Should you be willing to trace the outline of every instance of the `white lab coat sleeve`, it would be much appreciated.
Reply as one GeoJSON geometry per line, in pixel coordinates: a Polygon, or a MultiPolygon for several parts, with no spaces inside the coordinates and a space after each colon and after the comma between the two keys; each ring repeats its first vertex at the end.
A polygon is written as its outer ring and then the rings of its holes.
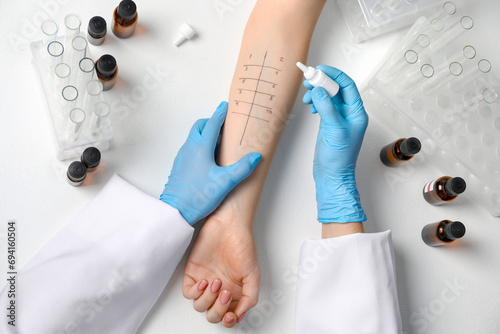
{"type": "Polygon", "coordinates": [[[161,293],[187,249],[193,234],[193,229],[183,218],[178,211],[158,199],[147,195],[115,175],[96,197],[57,233],[18,273],[16,303],[17,320],[15,329],[7,324],[4,305],[8,302],[6,286],[0,295],[0,302],[3,310],[0,333],[33,334],[120,334],[135,333],[161,293]]]}
{"type": "Polygon", "coordinates": [[[296,309],[296,334],[383,334],[396,334],[402,331],[395,275],[394,255],[390,231],[378,233],[361,233],[327,239],[310,239],[304,243],[301,250],[297,284],[296,309]]]}

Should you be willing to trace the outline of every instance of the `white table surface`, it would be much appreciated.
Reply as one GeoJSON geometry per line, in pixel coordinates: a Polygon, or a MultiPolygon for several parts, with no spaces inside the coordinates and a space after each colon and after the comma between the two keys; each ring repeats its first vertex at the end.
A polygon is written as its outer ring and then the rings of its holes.
{"type": "MultiPolygon", "coordinates": [[[[63,225],[94,197],[115,172],[155,198],[161,193],[177,151],[185,139],[192,124],[197,118],[208,117],[220,101],[227,98],[244,28],[255,0],[228,0],[138,1],[139,29],[131,39],[117,39],[108,28],[106,43],[99,47],[91,46],[93,57],[109,52],[117,58],[120,81],[107,95],[115,102],[112,117],[115,133],[111,149],[103,153],[103,161],[98,173],[92,174],[92,184],[77,188],[70,187],[65,180],[65,171],[70,161],[56,161],[43,97],[32,67],[28,42],[40,39],[39,24],[44,17],[52,17],[62,24],[65,14],[73,12],[82,17],[84,31],[91,16],[102,15],[110,25],[112,12],[119,1],[1,1],[0,102],[0,233],[4,233],[7,219],[16,219],[19,226],[19,267],[26,263],[63,225]],[[176,49],[172,43],[182,22],[192,24],[199,36],[176,49]],[[146,89],[144,84],[151,72],[161,73],[157,87],[146,89]]],[[[367,233],[392,229],[396,258],[396,269],[403,327],[406,333],[500,333],[500,260],[500,221],[466,198],[460,198],[450,205],[439,207],[430,206],[422,199],[421,190],[425,182],[442,174],[425,163],[412,163],[409,168],[387,169],[378,160],[379,148],[404,134],[394,134],[372,116],[358,163],[357,178],[363,206],[369,218],[365,225],[367,233]],[[423,225],[443,219],[462,220],[467,228],[467,235],[454,248],[430,248],[421,241],[420,232],[423,225]],[[387,179],[399,175],[399,183],[392,188],[387,179]]],[[[315,189],[311,171],[314,146],[319,120],[300,102],[302,89],[270,170],[255,223],[255,231],[262,273],[260,303],[237,328],[231,330],[206,322],[204,315],[194,312],[191,302],[182,298],[181,287],[184,259],[140,329],[141,334],[174,333],[293,333],[295,278],[300,247],[305,238],[320,236],[320,226],[316,221],[315,189]],[[284,303],[276,304],[270,299],[274,290],[284,294],[284,303]]],[[[316,28],[309,54],[308,64],[330,64],[343,69],[361,86],[398,36],[393,34],[358,45],[352,43],[346,24],[336,2],[329,0],[316,28]]],[[[498,71],[499,1],[481,0],[467,6],[483,36],[475,44],[489,54],[494,69],[498,71]]]]}

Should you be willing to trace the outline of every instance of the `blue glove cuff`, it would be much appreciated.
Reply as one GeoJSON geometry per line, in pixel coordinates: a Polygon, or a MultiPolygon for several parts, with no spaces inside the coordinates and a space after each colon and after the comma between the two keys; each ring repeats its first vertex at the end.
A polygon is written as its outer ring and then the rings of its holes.
{"type": "Polygon", "coordinates": [[[160,196],[160,200],[178,210],[182,217],[191,225],[195,224],[199,220],[202,215],[199,211],[192,210],[191,208],[196,207],[190,202],[183,199],[183,198],[166,193],[169,187],[168,183],[165,187],[164,193],[160,196]]]}
{"type": "Polygon", "coordinates": [[[356,187],[355,174],[355,165],[350,165],[345,169],[338,172],[324,177],[320,175],[315,175],[315,179],[323,181],[321,182],[316,182],[316,194],[318,213],[318,221],[322,223],[333,223],[362,222],[368,220],[360,203],[360,197],[356,187]]]}

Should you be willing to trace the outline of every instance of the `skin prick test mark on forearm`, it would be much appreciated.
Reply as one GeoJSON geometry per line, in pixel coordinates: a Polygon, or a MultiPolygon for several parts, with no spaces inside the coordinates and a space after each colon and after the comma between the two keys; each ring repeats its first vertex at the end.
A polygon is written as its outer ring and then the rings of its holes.
{"type": "MultiPolygon", "coordinates": [[[[237,78],[242,86],[237,88],[238,96],[234,101],[237,111],[232,111],[232,113],[246,117],[246,121],[242,133],[240,141],[241,146],[249,123],[251,119],[257,121],[269,123],[273,114],[272,102],[276,99],[277,78],[282,70],[276,66],[269,65],[271,61],[266,50],[261,62],[255,63],[255,56],[252,63],[252,58],[253,54],[249,54],[249,62],[242,65],[245,75],[237,78]]],[[[279,62],[284,62],[283,57],[279,57],[279,62]]]]}

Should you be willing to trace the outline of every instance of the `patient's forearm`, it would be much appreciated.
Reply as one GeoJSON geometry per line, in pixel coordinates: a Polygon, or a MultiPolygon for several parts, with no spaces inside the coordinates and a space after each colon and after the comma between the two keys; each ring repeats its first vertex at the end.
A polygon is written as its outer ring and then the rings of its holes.
{"type": "Polygon", "coordinates": [[[259,151],[263,157],[259,165],[252,175],[234,190],[215,214],[221,218],[235,210],[244,223],[253,223],[259,199],[271,161],[298,93],[303,74],[294,66],[297,61],[306,62],[310,42],[315,26],[326,0],[262,0],[257,2],[246,27],[240,52],[231,87],[229,99],[229,110],[223,130],[218,163],[223,166],[234,163],[245,154],[252,151],[259,151]]]}

